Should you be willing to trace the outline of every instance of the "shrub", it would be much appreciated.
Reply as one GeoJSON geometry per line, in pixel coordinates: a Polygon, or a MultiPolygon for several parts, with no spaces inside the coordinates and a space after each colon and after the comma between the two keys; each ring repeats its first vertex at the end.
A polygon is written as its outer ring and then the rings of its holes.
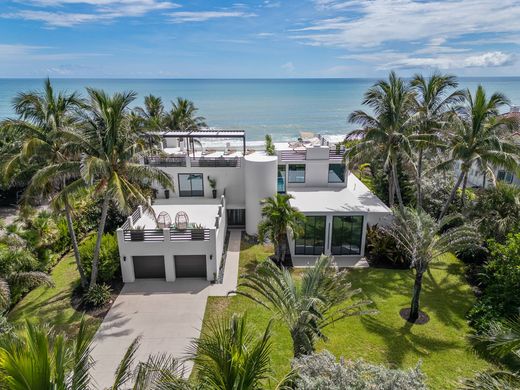
{"type": "Polygon", "coordinates": [[[376,225],[367,228],[366,247],[367,258],[371,265],[387,267],[408,268],[410,264],[410,260],[406,256],[403,251],[399,249],[398,245],[392,235],[376,225]]]}
{"type": "Polygon", "coordinates": [[[492,320],[499,320],[503,317],[508,317],[518,313],[520,306],[520,294],[518,294],[520,283],[520,233],[507,235],[505,244],[501,244],[492,240],[488,242],[488,245],[490,253],[488,262],[482,268],[479,280],[482,285],[483,294],[469,314],[470,323],[479,331],[486,329],[488,323],[492,320]]]}
{"type": "MultiPolygon", "coordinates": [[[[117,240],[115,236],[111,234],[104,234],[102,238],[99,262],[98,282],[110,282],[116,278],[119,274],[120,264],[117,240]]],[[[96,236],[92,235],[81,244],[79,248],[82,263],[87,274],[90,274],[92,269],[92,262],[96,241],[96,236]]]]}
{"type": "Polygon", "coordinates": [[[83,302],[87,307],[96,308],[102,307],[106,305],[110,301],[111,295],[111,290],[109,286],[105,284],[98,284],[88,289],[88,290],[83,297],[83,302]]]}
{"type": "Polygon", "coordinates": [[[334,390],[353,389],[360,390],[364,389],[393,390],[426,390],[427,386],[423,383],[425,378],[418,365],[415,369],[405,370],[390,369],[380,365],[374,365],[361,360],[353,361],[346,361],[342,359],[338,362],[330,352],[324,351],[318,354],[304,356],[293,361],[293,365],[298,375],[295,381],[295,388],[299,390],[308,390],[323,389],[334,390]]]}

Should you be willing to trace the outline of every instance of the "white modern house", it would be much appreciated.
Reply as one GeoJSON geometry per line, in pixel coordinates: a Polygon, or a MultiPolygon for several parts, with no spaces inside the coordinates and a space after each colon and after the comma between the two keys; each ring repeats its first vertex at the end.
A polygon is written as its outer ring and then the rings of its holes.
{"type": "Polygon", "coordinates": [[[164,156],[146,158],[143,163],[159,167],[172,176],[176,190],[172,192],[159,186],[155,187],[155,198],[152,205],[138,208],[118,231],[118,240],[124,282],[131,282],[138,278],[160,278],[170,281],[183,277],[203,277],[212,282],[220,276],[227,229],[242,228],[250,235],[257,235],[257,227],[261,219],[261,200],[279,193],[290,193],[294,198],[290,202],[306,216],[304,233],[296,239],[290,236],[289,245],[293,266],[310,266],[320,254],[333,255],[339,266],[354,266],[362,264],[367,226],[388,223],[392,211],[348,170],[342,160],[343,150],[339,139],[307,135],[305,140],[275,144],[275,155],[269,155],[261,148],[247,145],[244,131],[212,130],[176,131],[162,133],[164,156]]]}

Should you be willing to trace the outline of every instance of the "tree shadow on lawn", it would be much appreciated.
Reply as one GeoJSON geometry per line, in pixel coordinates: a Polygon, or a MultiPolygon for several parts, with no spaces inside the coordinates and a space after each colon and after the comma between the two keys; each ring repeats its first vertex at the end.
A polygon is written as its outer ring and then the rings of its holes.
{"type": "Polygon", "coordinates": [[[386,345],[385,351],[386,359],[389,365],[395,368],[401,368],[406,357],[410,352],[420,357],[428,357],[431,353],[453,349],[460,349],[460,345],[456,342],[443,340],[429,335],[419,334],[414,334],[412,330],[414,326],[422,326],[420,325],[414,325],[406,321],[402,320],[402,326],[397,329],[382,322],[376,317],[367,316],[361,317],[361,322],[366,329],[370,332],[379,335],[386,345]]]}
{"type": "MultiPolygon", "coordinates": [[[[443,264],[432,264],[429,271],[425,275],[423,279],[423,286],[421,294],[421,310],[433,316],[447,326],[459,328],[466,321],[465,316],[473,304],[471,290],[465,286],[461,269],[456,263],[447,265],[443,264]]],[[[396,314],[401,309],[410,305],[414,282],[414,273],[410,270],[369,269],[351,271],[353,276],[351,280],[354,288],[361,288],[364,296],[373,301],[373,306],[385,305],[388,300],[398,297],[402,297],[403,307],[395,307],[396,314]]]]}

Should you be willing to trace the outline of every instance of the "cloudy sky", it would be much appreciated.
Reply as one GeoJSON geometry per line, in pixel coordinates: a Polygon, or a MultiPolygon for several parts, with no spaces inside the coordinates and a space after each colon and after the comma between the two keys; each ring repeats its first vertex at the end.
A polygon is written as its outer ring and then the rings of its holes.
{"type": "Polygon", "coordinates": [[[0,5],[0,77],[115,77],[250,78],[279,77],[376,77],[394,69],[405,75],[439,69],[462,76],[520,76],[520,0],[350,0],[264,0],[258,1],[176,0],[1,0],[0,5]]]}

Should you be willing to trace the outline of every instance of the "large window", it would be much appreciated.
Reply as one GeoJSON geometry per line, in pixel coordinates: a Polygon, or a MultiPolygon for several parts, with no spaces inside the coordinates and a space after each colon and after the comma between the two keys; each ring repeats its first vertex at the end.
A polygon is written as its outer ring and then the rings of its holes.
{"type": "Polygon", "coordinates": [[[497,174],[497,180],[505,182],[509,184],[511,184],[513,180],[513,173],[508,171],[500,170],[499,170],[497,174]]]}
{"type": "Polygon", "coordinates": [[[285,193],[286,191],[286,166],[284,165],[278,165],[277,182],[277,192],[280,193],[285,193]]]}
{"type": "Polygon", "coordinates": [[[363,216],[335,216],[333,219],[331,253],[334,255],[357,255],[361,254],[362,237],[363,227],[363,216]]]}
{"type": "Polygon", "coordinates": [[[184,197],[194,197],[198,196],[200,197],[204,196],[203,179],[203,174],[179,174],[179,196],[184,197]]]}
{"type": "Polygon", "coordinates": [[[328,178],[328,182],[331,183],[343,183],[345,179],[345,165],[343,164],[329,164],[328,178]]]}
{"type": "Polygon", "coordinates": [[[307,216],[303,231],[299,238],[296,239],[295,246],[295,254],[304,255],[320,255],[324,253],[326,216],[307,216]]]}
{"type": "Polygon", "coordinates": [[[288,182],[291,183],[305,183],[305,164],[290,164],[288,170],[288,182]]]}

